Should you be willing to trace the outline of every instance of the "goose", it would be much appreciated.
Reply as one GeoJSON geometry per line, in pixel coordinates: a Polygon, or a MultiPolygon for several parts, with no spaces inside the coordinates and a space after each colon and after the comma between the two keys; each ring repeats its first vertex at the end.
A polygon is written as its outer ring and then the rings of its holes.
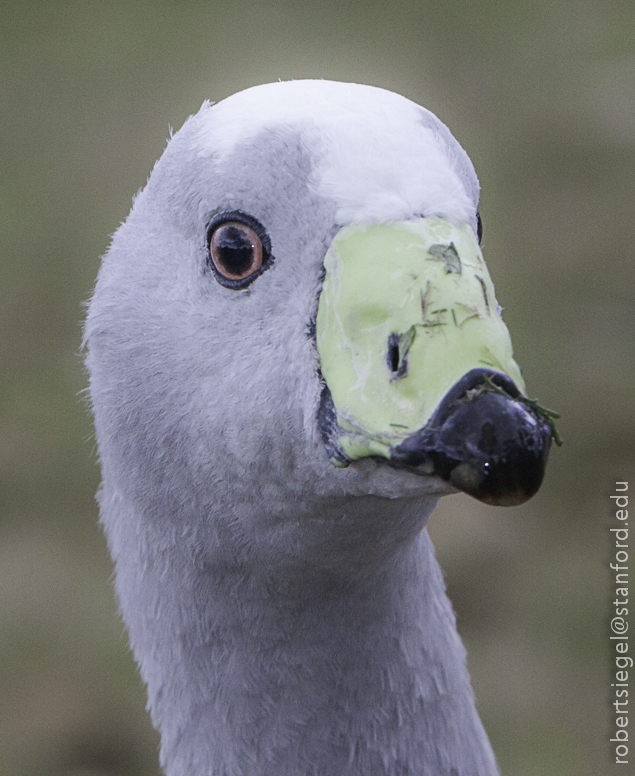
{"type": "Polygon", "coordinates": [[[488,504],[510,506],[532,497],[541,483],[553,433],[547,418],[527,396],[481,251],[478,178],[467,154],[435,115],[400,95],[375,87],[320,80],[298,80],[251,87],[214,105],[208,102],[173,135],[103,259],[85,323],[86,358],[101,471],[100,518],[116,569],[116,591],[133,652],[147,689],[148,711],[161,736],[160,763],[167,776],[493,776],[500,771],[476,707],[452,607],[425,525],[440,496],[462,491],[488,504]]]}

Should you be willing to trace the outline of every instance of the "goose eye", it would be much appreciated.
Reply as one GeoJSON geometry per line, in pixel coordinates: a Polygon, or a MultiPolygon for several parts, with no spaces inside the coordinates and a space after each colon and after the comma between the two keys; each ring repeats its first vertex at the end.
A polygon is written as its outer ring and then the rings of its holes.
{"type": "Polygon", "coordinates": [[[216,280],[225,287],[237,290],[245,288],[264,272],[273,262],[270,239],[264,227],[256,218],[240,210],[228,210],[215,215],[207,227],[207,264],[213,271],[216,280]]]}
{"type": "Polygon", "coordinates": [[[209,245],[210,256],[217,271],[227,280],[236,281],[244,280],[260,269],[263,263],[263,247],[261,239],[252,228],[245,224],[235,221],[222,223],[212,232],[209,245]]]}

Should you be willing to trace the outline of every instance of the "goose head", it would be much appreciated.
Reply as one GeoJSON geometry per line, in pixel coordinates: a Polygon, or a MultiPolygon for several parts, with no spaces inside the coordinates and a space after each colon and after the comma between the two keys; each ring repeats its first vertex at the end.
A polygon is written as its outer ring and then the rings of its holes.
{"type": "MultiPolygon", "coordinates": [[[[214,105],[205,104],[171,140],[104,258],[86,324],[90,386],[102,470],[101,517],[117,567],[117,589],[156,725],[162,730],[162,757],[168,773],[298,773],[298,763],[321,763],[316,773],[400,773],[395,746],[413,768],[444,761],[448,773],[495,774],[495,765],[476,717],[453,617],[422,529],[439,496],[462,490],[487,503],[509,505],[528,499],[541,485],[552,428],[529,401],[479,246],[478,180],[467,154],[437,117],[401,96],[373,87],[322,81],[298,81],[254,87],[214,105]],[[421,674],[421,693],[458,698],[455,722],[414,719],[407,742],[395,743],[401,732],[379,730],[361,700],[359,729],[349,721],[362,690],[351,686],[331,647],[353,656],[371,650],[381,665],[388,620],[358,641],[346,629],[360,633],[380,610],[389,616],[405,647],[387,659],[396,694],[421,674]],[[348,753],[336,760],[332,732],[322,732],[322,747],[304,732],[302,745],[289,745],[302,714],[297,705],[309,653],[316,666],[306,687],[332,687],[332,718],[347,717],[348,753]],[[459,754],[451,772],[453,743],[414,743],[417,730],[450,729],[464,719],[463,735],[478,754],[459,754]],[[258,712],[282,693],[293,709],[270,730],[258,712]],[[430,678],[442,655],[455,654],[456,665],[430,678]],[[323,618],[302,620],[319,600],[323,618]],[[250,729],[232,721],[237,708],[250,729]],[[201,718],[216,732],[205,735],[201,718]]],[[[359,678],[379,707],[385,701],[359,678]]]]}

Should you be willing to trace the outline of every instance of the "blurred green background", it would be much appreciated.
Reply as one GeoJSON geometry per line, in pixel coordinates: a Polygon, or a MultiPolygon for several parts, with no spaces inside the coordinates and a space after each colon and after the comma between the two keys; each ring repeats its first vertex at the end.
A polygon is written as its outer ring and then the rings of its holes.
{"type": "Polygon", "coordinates": [[[208,98],[216,101],[244,87],[277,79],[316,77],[373,84],[399,92],[436,112],[469,152],[481,179],[485,254],[531,395],[560,412],[564,448],[554,448],[543,489],[528,505],[509,510],[486,508],[463,496],[447,497],[432,517],[431,528],[466,645],[479,707],[505,776],[595,776],[614,773],[607,743],[613,717],[608,705],[609,499],[615,480],[631,480],[635,469],[634,335],[635,6],[631,0],[356,1],[172,2],[23,2],[0,2],[0,740],[0,773],[10,776],[140,776],[158,774],[156,736],[144,711],[145,698],[113,600],[111,568],[93,499],[99,480],[90,418],[81,394],[86,384],[79,348],[83,308],[110,237],[165,146],[170,125],[176,128],[208,98]]]}

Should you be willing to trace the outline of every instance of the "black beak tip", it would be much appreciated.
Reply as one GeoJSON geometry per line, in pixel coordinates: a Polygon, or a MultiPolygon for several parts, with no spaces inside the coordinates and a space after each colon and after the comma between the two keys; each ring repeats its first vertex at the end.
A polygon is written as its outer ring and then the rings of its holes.
{"type": "Polygon", "coordinates": [[[536,494],[542,482],[550,448],[552,431],[546,420],[520,397],[518,390],[503,376],[495,375],[499,389],[492,382],[491,376],[480,370],[472,370],[478,374],[469,373],[448,393],[427,426],[404,441],[392,451],[392,460],[395,465],[421,469],[422,465],[458,489],[487,504],[498,506],[515,506],[523,503],[536,494]]]}

